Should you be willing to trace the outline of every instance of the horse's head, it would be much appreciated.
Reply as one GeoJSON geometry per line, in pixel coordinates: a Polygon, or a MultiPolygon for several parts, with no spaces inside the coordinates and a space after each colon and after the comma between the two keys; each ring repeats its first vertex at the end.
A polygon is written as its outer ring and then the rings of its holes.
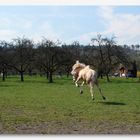
{"type": "Polygon", "coordinates": [[[86,65],[82,63],[81,63],[77,60],[75,64],[72,66],[72,70],[71,73],[73,77],[73,81],[75,81],[77,78],[80,70],[84,68],[85,68],[86,65]]]}

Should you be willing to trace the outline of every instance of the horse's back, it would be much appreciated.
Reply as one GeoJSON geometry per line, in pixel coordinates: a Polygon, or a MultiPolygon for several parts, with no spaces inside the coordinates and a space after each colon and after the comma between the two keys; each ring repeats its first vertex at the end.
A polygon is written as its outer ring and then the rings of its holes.
{"type": "Polygon", "coordinates": [[[97,74],[96,71],[88,67],[80,71],[80,74],[84,81],[85,79],[88,84],[91,80],[92,81],[95,82],[97,78],[97,74]]]}

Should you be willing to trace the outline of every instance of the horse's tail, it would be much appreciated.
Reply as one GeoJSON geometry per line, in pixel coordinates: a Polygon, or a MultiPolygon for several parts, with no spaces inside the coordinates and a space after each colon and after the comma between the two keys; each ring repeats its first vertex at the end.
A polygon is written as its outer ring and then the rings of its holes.
{"type": "Polygon", "coordinates": [[[87,84],[91,83],[89,82],[95,83],[97,80],[97,75],[96,71],[92,70],[90,78],[87,80],[87,84]]]}
{"type": "Polygon", "coordinates": [[[95,71],[92,72],[92,77],[91,77],[93,82],[96,82],[97,80],[97,72],[95,71]]]}

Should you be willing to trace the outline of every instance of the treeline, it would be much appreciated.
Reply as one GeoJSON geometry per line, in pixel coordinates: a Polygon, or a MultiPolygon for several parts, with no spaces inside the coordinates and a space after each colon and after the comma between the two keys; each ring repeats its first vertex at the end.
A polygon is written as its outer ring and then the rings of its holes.
{"type": "Polygon", "coordinates": [[[76,41],[71,44],[63,44],[58,41],[54,41],[44,38],[39,42],[35,44],[33,40],[23,37],[24,38],[18,38],[14,39],[10,42],[2,41],[0,43],[0,70],[3,82],[8,75],[14,75],[19,74],[21,81],[24,81],[24,74],[28,74],[31,76],[38,73],[41,77],[45,75],[49,82],[53,82],[53,74],[66,74],[68,77],[70,74],[71,68],[75,61],[79,60],[84,63],[90,65],[93,69],[97,70],[100,77],[106,76],[106,77],[109,82],[109,75],[116,71],[120,63],[122,63],[127,66],[131,65],[133,62],[137,62],[138,65],[140,61],[140,45],[130,45],[132,46],[124,45],[117,45],[114,40],[114,38],[104,38],[99,34],[96,38],[92,38],[91,41],[92,44],[86,45],[82,45],[76,41]]]}

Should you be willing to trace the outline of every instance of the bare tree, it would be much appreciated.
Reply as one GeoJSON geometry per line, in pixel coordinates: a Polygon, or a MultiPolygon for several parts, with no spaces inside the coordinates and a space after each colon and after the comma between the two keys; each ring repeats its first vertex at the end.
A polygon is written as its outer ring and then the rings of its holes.
{"type": "Polygon", "coordinates": [[[105,65],[104,54],[103,50],[104,46],[104,39],[103,39],[101,34],[98,34],[96,38],[92,38],[91,40],[98,53],[97,54],[97,58],[95,58],[99,60],[98,67],[98,75],[102,77],[100,78],[103,78],[103,76],[105,65]]]}
{"type": "Polygon", "coordinates": [[[31,61],[33,61],[33,57],[34,53],[33,52],[33,48],[34,44],[33,41],[26,38],[17,38],[12,40],[14,41],[11,44],[11,45],[13,48],[13,55],[12,53],[13,57],[12,64],[10,66],[14,68],[14,69],[20,73],[21,81],[24,81],[24,74],[28,67],[31,61]]]}
{"type": "Polygon", "coordinates": [[[74,61],[75,60],[73,54],[74,54],[73,47],[74,46],[63,44],[62,47],[62,53],[60,63],[61,63],[61,67],[63,67],[64,71],[64,73],[65,71],[68,78],[74,61]]]}
{"type": "Polygon", "coordinates": [[[9,45],[7,42],[3,41],[1,41],[0,44],[0,67],[2,76],[2,80],[5,81],[5,76],[6,78],[8,66],[10,62],[10,59],[8,54],[9,48],[8,49],[9,45]]]}
{"type": "Polygon", "coordinates": [[[38,42],[38,46],[39,58],[40,62],[38,61],[40,64],[40,68],[44,70],[46,74],[50,84],[51,83],[53,82],[53,77],[52,77],[54,72],[55,72],[59,64],[58,62],[59,60],[59,55],[62,53],[59,53],[60,49],[60,47],[58,47],[58,46],[60,42],[58,41],[54,42],[45,38],[39,43],[38,42]]]}
{"type": "Polygon", "coordinates": [[[106,75],[108,83],[110,81],[109,76],[110,72],[115,68],[117,68],[115,67],[119,65],[118,64],[123,62],[124,63],[128,63],[127,58],[128,60],[128,57],[125,52],[123,48],[117,45],[116,44],[114,40],[115,39],[114,35],[113,37],[110,38],[112,39],[106,38],[101,38],[103,37],[99,34],[98,36],[97,34],[97,38],[94,38],[92,39],[93,43],[96,43],[96,48],[98,53],[97,54],[98,64],[97,68],[98,67],[99,74],[102,76],[103,74],[106,75]]]}

